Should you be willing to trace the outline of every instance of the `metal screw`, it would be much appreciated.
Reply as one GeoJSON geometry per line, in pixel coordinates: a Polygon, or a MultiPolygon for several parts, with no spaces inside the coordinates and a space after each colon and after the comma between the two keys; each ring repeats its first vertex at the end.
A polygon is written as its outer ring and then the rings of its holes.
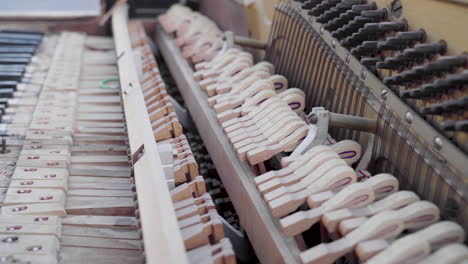
{"type": "Polygon", "coordinates": [[[10,237],[7,237],[3,239],[2,238],[2,242],[6,243],[10,243],[15,242],[18,240],[18,237],[14,236],[10,237]]]}
{"type": "Polygon", "coordinates": [[[335,48],[337,44],[337,43],[336,39],[333,39],[332,42],[332,47],[335,48]]]}
{"type": "Polygon", "coordinates": [[[434,144],[437,150],[438,148],[438,150],[442,149],[443,145],[443,142],[441,138],[439,137],[435,137],[434,140],[434,144]]]}
{"type": "Polygon", "coordinates": [[[325,30],[326,29],[322,26],[320,29],[320,33],[323,34],[325,30]]]}
{"type": "Polygon", "coordinates": [[[414,117],[413,116],[410,112],[407,112],[405,115],[406,122],[407,121],[410,125],[412,122],[414,117]]]}
{"type": "Polygon", "coordinates": [[[40,246],[32,246],[26,249],[29,251],[31,251],[35,252],[40,251],[42,250],[42,246],[38,245],[40,246]]]}
{"type": "Polygon", "coordinates": [[[386,100],[388,97],[388,91],[386,90],[384,90],[381,92],[381,96],[383,100],[386,100]]]}
{"type": "Polygon", "coordinates": [[[403,7],[401,1],[399,0],[395,0],[391,3],[390,7],[391,13],[394,17],[398,18],[401,17],[403,11],[403,7]]]}
{"type": "Polygon", "coordinates": [[[348,63],[350,62],[351,57],[352,56],[348,53],[345,58],[345,62],[348,63]]]}
{"type": "Polygon", "coordinates": [[[361,77],[364,81],[366,78],[367,74],[365,69],[363,68],[361,71],[361,77]]]}

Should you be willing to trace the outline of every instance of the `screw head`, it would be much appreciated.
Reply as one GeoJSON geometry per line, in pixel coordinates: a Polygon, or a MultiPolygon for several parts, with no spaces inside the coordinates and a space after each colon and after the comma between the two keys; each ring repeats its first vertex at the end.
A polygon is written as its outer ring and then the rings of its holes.
{"type": "Polygon", "coordinates": [[[345,58],[345,62],[348,63],[350,62],[351,57],[352,56],[348,53],[345,58]]]}
{"type": "Polygon", "coordinates": [[[323,25],[320,29],[320,33],[323,34],[325,30],[324,26],[323,25]]]}
{"type": "Polygon", "coordinates": [[[439,137],[435,137],[434,140],[434,144],[437,150],[441,150],[443,146],[443,142],[441,138],[439,137]]]}
{"type": "Polygon", "coordinates": [[[367,75],[367,73],[365,69],[363,68],[361,71],[361,77],[364,81],[366,79],[367,75]]]}
{"type": "Polygon", "coordinates": [[[412,113],[408,112],[405,114],[405,118],[408,123],[411,124],[414,118],[412,113]]]}
{"type": "Polygon", "coordinates": [[[335,39],[333,39],[332,42],[332,47],[335,48],[337,44],[337,40],[335,39]]]}
{"type": "Polygon", "coordinates": [[[381,96],[383,100],[386,100],[388,97],[388,91],[386,90],[384,90],[381,92],[381,96]]]}

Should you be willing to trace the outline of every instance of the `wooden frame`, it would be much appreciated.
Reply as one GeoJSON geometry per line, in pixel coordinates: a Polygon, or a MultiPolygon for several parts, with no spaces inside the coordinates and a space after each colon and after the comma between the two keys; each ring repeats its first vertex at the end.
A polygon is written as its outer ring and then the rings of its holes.
{"type": "Polygon", "coordinates": [[[143,238],[147,263],[188,263],[187,257],[181,233],[179,229],[167,183],[149,119],[139,80],[137,73],[128,30],[128,6],[124,5],[116,9],[112,19],[112,28],[114,36],[116,53],[118,60],[119,73],[131,154],[134,167],[134,173],[143,238]]]}

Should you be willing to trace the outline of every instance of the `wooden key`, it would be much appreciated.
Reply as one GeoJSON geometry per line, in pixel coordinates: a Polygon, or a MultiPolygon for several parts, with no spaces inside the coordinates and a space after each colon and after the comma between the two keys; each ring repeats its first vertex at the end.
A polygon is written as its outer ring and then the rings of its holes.
{"type": "Polygon", "coordinates": [[[39,203],[35,204],[26,204],[6,206],[1,206],[1,215],[39,215],[65,216],[66,214],[63,203],[39,203]]]}
{"type": "Polygon", "coordinates": [[[165,85],[160,83],[159,85],[155,87],[151,87],[147,89],[144,93],[144,97],[146,105],[149,106],[161,100],[164,100],[164,98],[168,98],[168,95],[166,90],[165,89],[165,85]]]}
{"type": "Polygon", "coordinates": [[[90,227],[102,228],[106,228],[126,230],[138,230],[138,223],[136,217],[120,216],[106,216],[84,215],[67,215],[62,220],[62,224],[65,226],[90,227]]]}
{"type": "Polygon", "coordinates": [[[133,216],[135,213],[135,205],[133,197],[103,197],[89,196],[91,197],[83,196],[68,196],[66,202],[65,207],[67,214],[74,215],[81,215],[85,214],[94,215],[114,215],[133,216]]]}
{"type": "Polygon", "coordinates": [[[464,261],[466,262],[468,259],[468,249],[465,245],[459,244],[453,243],[455,244],[450,244],[441,248],[419,262],[417,264],[437,264],[441,263],[450,264],[460,264],[464,261]]]}
{"type": "MultiPolygon", "coordinates": [[[[462,243],[465,238],[465,233],[462,227],[455,223],[450,221],[443,221],[441,222],[435,223],[417,232],[408,235],[414,240],[428,242],[431,250],[435,250],[445,246],[446,245],[452,243],[462,243]]],[[[369,241],[363,242],[357,245],[356,250],[357,255],[361,261],[366,261],[381,253],[386,255],[385,251],[399,240],[392,243],[385,240],[371,240],[369,241]]]]}
{"type": "MultiPolygon", "coordinates": [[[[324,225],[330,233],[336,232],[339,226],[339,223],[347,219],[365,216],[371,216],[376,214],[385,210],[395,210],[401,207],[406,206],[410,204],[419,200],[418,196],[412,192],[406,191],[401,191],[389,195],[386,197],[373,203],[361,208],[353,209],[346,208],[329,212],[324,214],[322,218],[322,221],[324,225]]],[[[317,194],[317,196],[311,196],[309,197],[308,202],[311,200],[317,201],[315,200],[322,200],[322,197],[317,197],[321,194],[317,194]]],[[[347,230],[341,233],[341,234],[345,235],[355,229],[350,229],[352,230],[347,230]]]]}
{"type": "Polygon", "coordinates": [[[58,189],[44,189],[22,188],[17,189],[15,188],[9,188],[7,192],[4,200],[2,204],[5,205],[36,204],[34,203],[58,203],[65,204],[65,191],[58,189]]]}
{"type": "Polygon", "coordinates": [[[142,242],[138,240],[130,239],[100,238],[102,237],[86,237],[75,235],[74,236],[68,235],[62,235],[60,246],[65,247],[77,247],[100,248],[110,249],[131,250],[139,250],[142,246],[142,242]]]}
{"type": "Polygon", "coordinates": [[[0,223],[0,234],[17,235],[51,235],[60,238],[61,236],[61,224],[54,225],[46,224],[41,224],[40,222],[36,222],[32,224],[20,224],[13,222],[8,223],[0,223]]]}
{"type": "Polygon", "coordinates": [[[173,203],[174,210],[180,210],[193,205],[199,205],[205,202],[206,201],[212,200],[211,195],[210,197],[209,193],[204,193],[199,196],[200,197],[194,198],[195,197],[190,197],[186,199],[178,201],[173,203]]]}
{"type": "Polygon", "coordinates": [[[163,140],[165,140],[172,137],[176,137],[180,136],[183,132],[183,129],[180,123],[177,118],[174,117],[174,118],[167,120],[167,118],[164,122],[158,123],[158,127],[156,127],[153,131],[155,138],[156,142],[163,140]]]}
{"type": "MultiPolygon", "coordinates": [[[[402,219],[405,227],[405,229],[416,230],[424,227],[436,221],[438,221],[440,213],[438,208],[433,204],[429,202],[425,201],[417,201],[406,206],[398,210],[397,211],[402,219]]],[[[368,217],[357,217],[359,218],[349,219],[341,222],[340,227],[340,231],[343,235],[355,229],[367,221],[368,217]]]]}
{"type": "Polygon", "coordinates": [[[178,163],[174,164],[174,177],[176,184],[180,184],[194,179],[199,175],[198,170],[198,166],[193,156],[191,156],[179,161],[178,163]]]}
{"type": "Polygon", "coordinates": [[[206,214],[211,210],[215,209],[215,205],[211,199],[208,199],[203,201],[205,202],[198,205],[193,205],[177,210],[176,211],[176,216],[178,221],[180,221],[191,217],[197,215],[201,215],[206,214]]]}
{"type": "Polygon", "coordinates": [[[185,246],[187,250],[190,250],[210,243],[210,236],[214,242],[218,242],[222,238],[224,237],[224,231],[222,222],[218,219],[214,219],[206,223],[197,224],[187,228],[181,230],[182,236],[184,240],[185,246]]]}
{"type": "Polygon", "coordinates": [[[202,176],[197,176],[195,180],[191,181],[190,183],[186,183],[182,184],[171,190],[171,195],[173,202],[178,202],[182,200],[184,200],[191,197],[198,197],[202,195],[204,193],[206,193],[206,188],[205,183],[202,176]]]}
{"type": "Polygon", "coordinates": [[[0,241],[3,241],[0,244],[0,253],[7,255],[21,254],[36,255],[54,255],[58,253],[59,247],[59,241],[57,237],[52,235],[34,235],[4,234],[0,234],[0,241]]]}
{"type": "Polygon", "coordinates": [[[49,264],[53,264],[58,263],[57,256],[56,254],[50,253],[52,254],[39,255],[33,254],[31,255],[27,253],[22,253],[24,254],[10,254],[7,258],[6,256],[6,261],[10,261],[14,263],[28,263],[49,264]]]}
{"type": "Polygon", "coordinates": [[[204,214],[196,214],[190,217],[178,221],[178,225],[180,229],[186,228],[194,225],[200,223],[205,223],[213,219],[220,217],[217,212],[216,209],[210,209],[212,210],[208,210],[208,212],[204,214]]]}
{"type": "Polygon", "coordinates": [[[10,185],[9,183],[9,188],[17,188],[15,189],[27,188],[36,189],[34,188],[47,189],[60,189],[64,191],[66,191],[68,187],[67,181],[65,180],[11,180],[10,185]]]}
{"type": "MultiPolygon", "coordinates": [[[[362,207],[370,203],[375,200],[374,190],[364,182],[352,184],[346,187],[335,196],[321,205],[322,206],[306,211],[300,211],[281,219],[280,224],[283,230],[287,236],[292,236],[300,233],[310,228],[314,224],[319,221],[324,213],[343,208],[357,208],[362,207]]],[[[282,211],[278,210],[277,215],[281,217],[285,215],[282,211]]]]}
{"type": "Polygon", "coordinates": [[[22,224],[26,224],[30,225],[32,224],[39,223],[42,225],[60,226],[61,224],[61,220],[62,219],[57,216],[46,215],[42,216],[24,215],[2,215],[4,214],[0,215],[0,223],[12,223],[22,225],[22,224]]]}
{"type": "Polygon", "coordinates": [[[193,264],[213,263],[230,264],[235,264],[236,262],[235,256],[230,241],[226,238],[222,238],[217,244],[213,245],[207,245],[188,251],[187,254],[189,258],[193,264]]]}
{"type": "Polygon", "coordinates": [[[380,238],[384,239],[396,237],[403,231],[403,223],[395,211],[384,211],[372,217],[362,226],[342,238],[329,243],[323,243],[316,246],[301,253],[300,257],[303,264],[316,263],[324,264],[327,263],[332,263],[342,256],[352,251],[358,243],[369,240],[380,238]]]}
{"type": "Polygon", "coordinates": [[[170,102],[166,104],[157,109],[151,111],[151,112],[148,110],[149,117],[151,122],[154,122],[172,113],[175,113],[174,108],[171,102],[170,102]]]}

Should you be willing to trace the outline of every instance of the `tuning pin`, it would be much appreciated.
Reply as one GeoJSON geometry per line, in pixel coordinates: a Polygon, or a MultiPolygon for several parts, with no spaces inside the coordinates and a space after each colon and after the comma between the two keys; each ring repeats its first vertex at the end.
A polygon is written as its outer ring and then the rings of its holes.
{"type": "Polygon", "coordinates": [[[314,16],[318,16],[322,14],[326,11],[335,6],[342,1],[340,0],[326,0],[319,4],[317,5],[312,9],[308,12],[308,14],[314,16]]]}
{"type": "Polygon", "coordinates": [[[382,59],[379,57],[365,57],[367,58],[362,58],[360,61],[360,63],[368,68],[375,73],[375,67],[376,63],[380,62],[382,59]]]}
{"type": "Polygon", "coordinates": [[[432,104],[431,106],[421,108],[420,110],[421,114],[428,115],[439,115],[448,113],[452,113],[461,110],[466,110],[468,106],[468,96],[464,96],[457,99],[451,99],[444,101],[446,102],[436,104],[432,104]]]}
{"type": "Polygon", "coordinates": [[[386,17],[387,13],[386,9],[381,9],[379,10],[372,10],[362,11],[360,16],[356,16],[352,21],[338,29],[332,32],[332,36],[340,40],[347,36],[351,35],[352,33],[356,32],[366,24],[369,23],[373,23],[381,21],[386,17]]]}
{"type": "Polygon", "coordinates": [[[405,30],[407,26],[407,24],[403,22],[381,22],[379,23],[368,23],[364,25],[364,27],[359,29],[358,32],[354,33],[350,36],[341,41],[341,45],[345,47],[350,47],[358,45],[364,41],[379,38],[383,35],[389,32],[405,30]]]}
{"type": "Polygon", "coordinates": [[[440,74],[444,73],[451,72],[457,68],[464,67],[468,67],[468,55],[459,55],[455,56],[449,56],[441,57],[435,61],[426,64],[419,67],[414,68],[417,74],[427,75],[440,74]]]}
{"type": "Polygon", "coordinates": [[[388,57],[382,62],[380,62],[376,64],[376,68],[379,69],[397,70],[401,70],[407,67],[403,64],[407,62],[402,62],[397,60],[397,57],[388,57]]]}
{"type": "Polygon", "coordinates": [[[306,2],[301,6],[301,9],[305,10],[309,10],[313,8],[317,5],[323,2],[323,0],[310,0],[306,2]]]}
{"type": "Polygon", "coordinates": [[[351,54],[357,57],[366,56],[368,56],[376,53],[379,41],[363,41],[362,44],[357,47],[352,49],[351,52],[351,54]]]}
{"type": "Polygon", "coordinates": [[[420,44],[416,45],[412,48],[405,49],[403,52],[393,57],[386,58],[384,62],[378,64],[375,66],[379,69],[402,70],[410,67],[415,64],[419,64],[423,62],[427,59],[430,59],[436,55],[440,54],[441,55],[445,54],[447,46],[445,41],[441,40],[441,41],[435,43],[425,44],[420,44]]]}
{"type": "Polygon", "coordinates": [[[424,60],[425,59],[429,59],[438,54],[442,55],[445,54],[445,53],[447,49],[447,45],[445,41],[441,40],[441,41],[435,43],[415,45],[412,49],[405,49],[401,55],[405,57],[408,57],[408,60],[415,60],[420,59],[424,60]]]}
{"type": "Polygon", "coordinates": [[[468,132],[468,120],[454,120],[452,121],[446,121],[442,123],[441,124],[440,126],[442,130],[447,131],[467,132],[468,132]]]}
{"type": "Polygon", "coordinates": [[[425,31],[421,29],[421,30],[414,31],[410,32],[400,32],[396,33],[395,37],[391,37],[380,43],[379,42],[378,49],[379,51],[392,50],[402,50],[409,47],[414,45],[417,42],[424,42],[426,37],[426,35],[425,31]]]}
{"type": "Polygon", "coordinates": [[[392,84],[395,85],[401,85],[407,83],[413,82],[416,80],[426,80],[430,79],[434,77],[434,75],[439,76],[444,73],[451,72],[455,69],[460,67],[464,67],[468,66],[468,55],[459,55],[457,56],[450,56],[442,57],[435,61],[419,66],[413,67],[412,69],[399,73],[401,74],[394,75],[391,79],[387,78],[384,79],[384,83],[388,85],[392,84]]]}
{"type": "Polygon", "coordinates": [[[442,94],[446,93],[450,89],[457,89],[464,86],[464,85],[468,84],[468,70],[459,74],[455,74],[449,75],[446,78],[437,80],[432,83],[421,86],[423,87],[413,89],[405,90],[401,91],[400,96],[403,98],[419,98],[428,97],[437,94],[442,94]]]}
{"type": "Polygon", "coordinates": [[[348,10],[344,13],[340,14],[340,16],[335,18],[327,23],[324,27],[327,30],[331,32],[345,25],[351,21],[356,17],[360,15],[361,15],[362,11],[373,10],[377,9],[377,6],[375,2],[374,2],[370,4],[354,5],[351,9],[352,10],[348,10]]]}
{"type": "Polygon", "coordinates": [[[344,0],[340,3],[339,3],[334,7],[326,11],[317,18],[317,22],[324,23],[326,23],[331,20],[339,16],[352,8],[354,5],[363,4],[367,1],[365,0],[344,0]]]}

